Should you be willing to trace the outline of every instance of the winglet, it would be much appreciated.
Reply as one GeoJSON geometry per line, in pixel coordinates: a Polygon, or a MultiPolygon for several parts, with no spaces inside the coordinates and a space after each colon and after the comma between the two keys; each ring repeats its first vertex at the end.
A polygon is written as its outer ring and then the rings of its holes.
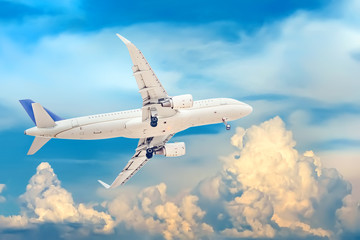
{"type": "Polygon", "coordinates": [[[131,42],[119,34],[115,34],[125,43],[123,44],[127,45],[131,44],[131,42]]]}
{"type": "Polygon", "coordinates": [[[97,181],[105,188],[108,189],[110,188],[110,185],[107,184],[100,180],[97,181]]]}

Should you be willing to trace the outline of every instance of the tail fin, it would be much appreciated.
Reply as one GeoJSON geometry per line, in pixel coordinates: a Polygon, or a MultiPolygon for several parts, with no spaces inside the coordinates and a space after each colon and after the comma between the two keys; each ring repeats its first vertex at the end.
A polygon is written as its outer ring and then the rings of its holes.
{"type": "MultiPolygon", "coordinates": [[[[55,121],[64,120],[58,116],[47,109],[42,107],[40,103],[36,103],[30,99],[25,99],[23,100],[19,100],[25,110],[28,114],[31,119],[38,128],[47,128],[55,126],[55,121]]],[[[41,137],[36,136],[27,154],[30,155],[34,154],[46,144],[51,138],[41,137]]]]}
{"type": "MultiPolygon", "coordinates": [[[[19,101],[22,105],[25,110],[28,114],[31,119],[34,123],[37,126],[34,113],[33,106],[32,104],[36,103],[30,99],[22,99],[24,100],[19,100],[19,101]]],[[[56,121],[63,120],[63,119],[55,114],[49,110],[45,108],[43,108],[46,112],[52,119],[54,121],[56,121]]]]}
{"type": "Polygon", "coordinates": [[[36,136],[27,154],[28,155],[32,155],[34,154],[46,144],[51,138],[37,137],[36,136]]]}
{"type": "Polygon", "coordinates": [[[51,117],[45,110],[41,105],[40,103],[32,103],[32,107],[34,115],[36,126],[39,128],[47,128],[55,126],[55,122],[51,117]]]}

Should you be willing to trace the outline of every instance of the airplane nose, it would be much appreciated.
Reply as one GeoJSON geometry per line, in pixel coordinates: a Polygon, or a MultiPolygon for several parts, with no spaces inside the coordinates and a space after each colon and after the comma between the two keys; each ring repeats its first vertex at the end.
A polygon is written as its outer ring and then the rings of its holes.
{"type": "Polygon", "coordinates": [[[245,109],[245,115],[250,115],[248,114],[252,113],[253,109],[250,105],[246,104],[245,109]]]}
{"type": "Polygon", "coordinates": [[[26,129],[24,132],[24,135],[27,135],[26,129]]]}

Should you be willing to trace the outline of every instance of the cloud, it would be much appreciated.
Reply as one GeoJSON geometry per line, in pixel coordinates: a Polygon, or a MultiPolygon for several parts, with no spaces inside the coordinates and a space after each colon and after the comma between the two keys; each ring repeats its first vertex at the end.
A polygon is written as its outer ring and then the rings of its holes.
{"type": "MultiPolygon", "coordinates": [[[[4,189],[6,186],[5,184],[0,184],[0,194],[1,194],[4,189]]],[[[5,197],[4,197],[0,195],[0,202],[1,203],[6,201],[5,197]]]]}
{"type": "Polygon", "coordinates": [[[326,212],[334,217],[335,213],[339,206],[337,205],[351,190],[349,183],[344,180],[336,170],[322,168],[320,159],[311,151],[300,154],[295,148],[295,142],[292,137],[292,133],[286,130],[283,121],[277,117],[259,125],[246,129],[238,128],[236,133],[232,138],[232,143],[239,151],[223,159],[224,164],[222,172],[216,177],[220,182],[213,184],[214,178],[201,183],[199,189],[200,199],[209,199],[208,194],[212,192],[218,193],[215,202],[223,204],[223,212],[217,214],[228,219],[232,226],[224,228],[221,233],[229,237],[280,237],[289,228],[292,235],[299,236],[303,234],[321,237],[331,237],[335,228],[334,221],[329,221],[323,216],[326,212]],[[204,195],[203,185],[214,186],[208,189],[204,195]]]}
{"type": "Polygon", "coordinates": [[[343,200],[343,206],[339,209],[338,209],[336,213],[338,220],[339,225],[345,229],[345,231],[348,231],[354,233],[360,234],[360,202],[353,199],[351,195],[347,195],[343,200]]]}
{"type": "Polygon", "coordinates": [[[193,195],[187,194],[176,201],[168,200],[168,197],[166,193],[166,185],[162,183],[158,185],[146,188],[139,193],[137,197],[132,199],[122,194],[108,204],[109,213],[116,218],[116,222],[119,224],[124,224],[128,229],[132,229],[143,232],[148,232],[154,235],[161,235],[166,239],[191,239],[208,236],[212,234],[213,230],[211,226],[201,221],[205,213],[196,204],[199,198],[193,195]]]}
{"type": "Polygon", "coordinates": [[[31,178],[24,194],[20,196],[20,200],[22,203],[21,215],[10,216],[8,217],[1,216],[0,219],[2,229],[10,228],[36,228],[37,225],[48,223],[57,223],[63,225],[78,223],[78,224],[82,225],[82,233],[87,234],[91,232],[100,233],[112,233],[114,227],[114,223],[112,217],[106,213],[95,210],[92,206],[88,206],[84,204],[75,204],[71,195],[68,191],[61,187],[60,181],[54,173],[49,163],[43,161],[37,168],[36,174],[31,178]]]}
{"type": "Polygon", "coordinates": [[[166,191],[167,187],[164,183],[146,188],[136,194],[121,193],[113,200],[106,203],[109,212],[116,220],[117,226],[125,226],[128,231],[135,231],[149,234],[154,237],[161,235],[166,239],[182,239],[215,238],[219,239],[236,238],[313,238],[333,239],[348,234],[357,233],[360,215],[358,204],[351,197],[351,186],[336,169],[324,168],[320,159],[311,151],[300,153],[295,149],[296,144],[290,131],[286,130],[284,123],[278,116],[259,125],[255,125],[247,129],[237,128],[236,134],[231,138],[231,142],[237,149],[234,153],[222,158],[223,166],[219,173],[200,182],[197,187],[188,192],[184,192],[174,197],[169,196],[166,191]]]}
{"type": "MultiPolygon", "coordinates": [[[[45,224],[56,224],[56,228],[60,229],[65,239],[71,236],[86,237],[91,233],[104,234],[103,239],[119,236],[135,235],[140,237],[145,235],[149,238],[184,239],[214,238],[218,239],[237,238],[315,238],[332,239],[359,234],[360,218],[359,204],[351,197],[351,186],[336,169],[324,168],[320,159],[312,151],[298,152],[291,131],[287,130],[281,118],[275,117],[259,125],[255,125],[247,129],[237,128],[230,142],[237,149],[233,153],[221,158],[222,168],[218,173],[203,180],[191,189],[182,191],[174,196],[168,194],[167,185],[163,183],[135,191],[124,187],[110,194],[115,197],[100,204],[87,205],[82,203],[76,204],[68,191],[63,188],[49,163],[43,162],[37,168],[36,174],[31,178],[24,194],[19,197],[22,204],[20,215],[0,216],[1,231],[26,229],[36,231],[45,224]]],[[[5,186],[0,185],[0,194],[5,186]]]]}

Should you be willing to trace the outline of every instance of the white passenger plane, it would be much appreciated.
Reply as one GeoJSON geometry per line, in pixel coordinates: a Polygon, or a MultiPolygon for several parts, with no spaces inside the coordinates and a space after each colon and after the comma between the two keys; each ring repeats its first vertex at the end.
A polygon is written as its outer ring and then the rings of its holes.
{"type": "Polygon", "coordinates": [[[252,107],[242,102],[227,98],[219,98],[202,100],[193,102],[193,97],[189,94],[171,97],[167,93],[141,52],[128,40],[117,34],[127,47],[134,65],[132,69],[143,101],[142,108],[138,109],[87,116],[68,119],[63,119],[47,109],[29,99],[20,100],[20,102],[36,126],[25,131],[26,135],[36,136],[27,155],[35,153],[52,138],[88,140],[93,139],[102,139],[119,137],[134,138],[139,138],[138,145],[133,156],[111,185],[98,180],[105,188],[114,188],[126,182],[155,154],[165,155],[167,157],[181,156],[185,154],[185,146],[184,142],[167,143],[176,133],[191,127],[224,122],[227,130],[231,128],[227,122],[244,117],[252,112],[252,107]]]}

